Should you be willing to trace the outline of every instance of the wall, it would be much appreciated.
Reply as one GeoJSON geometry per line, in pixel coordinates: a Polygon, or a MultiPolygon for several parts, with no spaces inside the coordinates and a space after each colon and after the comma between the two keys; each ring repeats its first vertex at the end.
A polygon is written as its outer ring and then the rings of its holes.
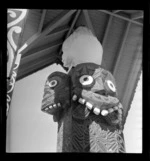
{"type": "MultiPolygon", "coordinates": [[[[56,152],[57,134],[57,123],[54,123],[51,116],[45,113],[41,112],[40,107],[41,109],[41,103],[43,95],[44,86],[47,76],[52,72],[57,70],[66,72],[60,67],[54,64],[54,65],[50,66],[27,77],[21,80],[16,83],[13,95],[11,107],[8,118],[7,123],[7,136],[6,151],[9,152],[56,152]]],[[[125,126],[124,132],[127,152],[141,152],[141,144],[142,146],[141,139],[141,130],[142,126],[141,122],[142,110],[142,81],[140,81],[139,87],[137,91],[136,97],[132,104],[132,106],[129,112],[125,126]]]]}

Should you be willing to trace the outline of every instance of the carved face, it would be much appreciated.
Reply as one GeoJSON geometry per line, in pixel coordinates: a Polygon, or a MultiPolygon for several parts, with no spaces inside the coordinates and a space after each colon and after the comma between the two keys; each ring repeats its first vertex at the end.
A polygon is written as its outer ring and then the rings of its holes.
{"type": "Polygon", "coordinates": [[[44,89],[44,93],[42,103],[42,108],[41,110],[47,113],[54,115],[59,111],[66,107],[70,106],[70,80],[68,75],[64,73],[60,72],[55,72],[51,74],[50,74],[47,79],[45,85],[44,89]]]}
{"type": "Polygon", "coordinates": [[[117,111],[118,109],[117,105],[119,104],[119,100],[116,97],[117,94],[115,82],[113,76],[107,71],[103,69],[98,65],[93,63],[84,63],[78,65],[70,71],[69,75],[71,76],[72,86],[72,98],[75,102],[77,99],[79,103],[83,105],[84,103],[88,109],[93,111],[96,115],[102,114],[104,116],[108,114],[109,112],[111,113],[116,110],[114,109],[115,107],[117,111]]]}
{"type": "Polygon", "coordinates": [[[78,65],[70,71],[71,78],[72,82],[72,86],[73,94],[77,96],[79,98],[83,98],[90,102],[91,103],[96,106],[101,106],[101,108],[102,110],[104,105],[105,106],[111,103],[112,104],[117,104],[119,100],[112,96],[116,96],[116,89],[114,80],[111,78],[111,74],[109,73],[105,70],[100,67],[100,66],[93,63],[84,63],[79,65],[78,65]],[[102,105],[102,101],[104,102],[102,105]]]}

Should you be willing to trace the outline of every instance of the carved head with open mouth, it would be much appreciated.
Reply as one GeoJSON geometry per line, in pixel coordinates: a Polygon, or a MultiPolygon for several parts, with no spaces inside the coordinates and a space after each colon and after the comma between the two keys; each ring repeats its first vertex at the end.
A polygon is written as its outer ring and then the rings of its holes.
{"type": "Polygon", "coordinates": [[[63,109],[70,106],[70,80],[68,75],[64,73],[60,72],[53,72],[53,73],[49,75],[46,81],[44,89],[44,93],[42,102],[42,106],[41,110],[44,112],[48,113],[54,116],[54,121],[58,121],[62,115],[63,109]]]}
{"type": "Polygon", "coordinates": [[[42,103],[42,111],[50,114],[54,116],[54,121],[58,121],[63,115],[63,110],[69,107],[75,107],[76,111],[78,111],[76,117],[80,117],[79,115],[85,110],[88,116],[89,113],[92,112],[96,115],[100,115],[101,117],[105,117],[107,121],[113,125],[117,124],[121,121],[122,117],[122,106],[117,97],[117,92],[116,88],[115,81],[111,73],[105,70],[98,65],[93,63],[82,63],[71,69],[69,73],[67,74],[60,72],[55,72],[49,75],[45,84],[44,93],[42,103]]]}
{"type": "Polygon", "coordinates": [[[122,108],[120,103],[116,96],[117,96],[117,94],[115,82],[113,77],[110,72],[107,71],[102,68],[98,65],[93,63],[82,63],[73,68],[69,73],[71,77],[72,87],[72,99],[74,102],[78,101],[79,104],[85,105],[88,110],[93,111],[94,114],[99,115],[106,116],[104,117],[108,120],[109,120],[111,116],[111,122],[112,124],[116,124],[120,121],[118,121],[118,116],[120,117],[122,116],[117,114],[119,110],[119,114],[121,114],[122,110],[120,109],[122,108]],[[107,116],[109,116],[109,117],[105,117],[107,116]]]}

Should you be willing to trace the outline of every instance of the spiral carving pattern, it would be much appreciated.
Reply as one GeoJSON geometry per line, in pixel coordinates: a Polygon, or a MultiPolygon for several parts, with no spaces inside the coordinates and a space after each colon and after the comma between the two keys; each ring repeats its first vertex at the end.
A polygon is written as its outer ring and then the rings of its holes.
{"type": "Polygon", "coordinates": [[[22,21],[25,17],[27,12],[27,9],[8,9],[8,19],[13,19],[12,21],[8,22],[7,27],[8,32],[7,37],[8,41],[7,39],[7,77],[10,77],[10,82],[8,79],[7,93],[7,115],[10,107],[10,104],[13,90],[14,89],[15,81],[15,80],[17,76],[17,72],[20,62],[20,60],[21,56],[19,55],[21,51],[20,49],[19,51],[18,49],[17,42],[15,42],[14,33],[18,33],[17,34],[21,33],[22,29],[22,26],[18,26],[20,25],[18,23],[22,21]],[[15,59],[16,57],[16,60],[13,67],[12,66],[15,59]],[[17,15],[18,11],[20,12],[19,16],[17,15]],[[17,49],[18,51],[17,53],[17,49]],[[12,69],[12,73],[11,71],[12,69]]]}

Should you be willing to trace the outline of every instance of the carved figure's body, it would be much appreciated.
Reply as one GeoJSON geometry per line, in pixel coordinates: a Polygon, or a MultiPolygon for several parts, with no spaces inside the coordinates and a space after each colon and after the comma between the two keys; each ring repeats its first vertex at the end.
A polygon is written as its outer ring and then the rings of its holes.
{"type": "Polygon", "coordinates": [[[125,148],[123,135],[122,128],[122,106],[117,98],[117,94],[115,82],[113,76],[107,71],[101,68],[100,66],[93,63],[82,63],[71,69],[68,75],[60,72],[54,73],[49,76],[47,85],[45,87],[45,92],[50,92],[46,95],[45,93],[44,95],[47,99],[50,94],[50,99],[47,104],[44,96],[43,109],[45,109],[46,105],[51,107],[50,114],[57,118],[56,121],[58,121],[58,152],[125,152],[125,148]],[[59,77],[59,81],[61,79],[60,83],[56,86],[52,88],[47,86],[51,81],[59,77]],[[60,107],[59,105],[56,111],[54,104],[57,104],[60,103],[60,107]],[[54,94],[52,96],[52,90],[54,94]]]}

